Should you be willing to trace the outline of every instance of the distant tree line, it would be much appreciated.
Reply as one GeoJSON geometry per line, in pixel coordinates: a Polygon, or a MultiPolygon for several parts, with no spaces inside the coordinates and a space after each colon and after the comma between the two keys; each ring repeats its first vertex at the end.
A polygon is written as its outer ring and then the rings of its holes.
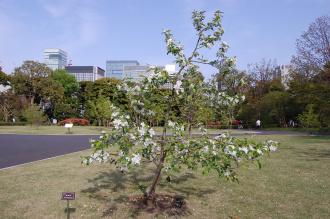
{"type": "Polygon", "coordinates": [[[0,74],[1,85],[5,86],[9,86],[9,89],[0,93],[0,120],[6,123],[14,121],[17,122],[23,121],[32,122],[29,116],[25,116],[32,113],[30,111],[42,111],[45,117],[42,121],[38,121],[39,123],[43,122],[52,121],[52,119],[62,120],[66,118],[89,118],[94,124],[103,125],[107,124],[109,104],[113,101],[123,101],[118,92],[117,86],[121,81],[111,78],[106,78],[98,80],[95,82],[84,82],[78,83],[73,75],[71,75],[64,70],[57,70],[53,71],[44,64],[33,61],[25,61],[20,67],[16,68],[12,74],[8,75],[2,72],[0,74]]]}
{"type": "Polygon", "coordinates": [[[309,26],[308,30],[303,33],[296,43],[297,53],[293,56],[288,69],[289,71],[287,77],[283,77],[283,70],[270,60],[262,60],[261,62],[250,65],[248,70],[242,72],[236,71],[231,74],[226,75],[219,79],[220,84],[228,91],[232,93],[242,92],[246,97],[245,101],[236,111],[237,118],[249,123],[254,124],[257,119],[261,119],[263,126],[282,127],[292,126],[311,127],[330,127],[330,16],[324,16],[319,18],[309,26]],[[239,82],[244,80],[244,84],[239,82]]]}
{"type": "MultiPolygon", "coordinates": [[[[263,60],[249,66],[248,70],[244,71],[234,70],[223,72],[216,77],[219,89],[230,95],[245,94],[245,102],[227,111],[223,111],[217,107],[203,109],[198,117],[205,123],[218,121],[222,124],[231,125],[234,119],[242,121],[243,125],[253,126],[256,120],[261,119],[263,127],[279,127],[296,126],[322,128],[330,127],[330,16],[324,16],[315,20],[296,42],[297,52],[292,58],[287,77],[283,79],[283,70],[270,60],[263,60]],[[221,112],[226,112],[224,116],[221,112]]],[[[111,112],[111,104],[119,105],[126,109],[130,108],[125,94],[118,88],[123,82],[113,78],[104,78],[92,82],[86,81],[77,83],[75,77],[64,70],[53,71],[44,64],[33,61],[25,61],[21,66],[16,68],[12,74],[6,74],[0,70],[0,85],[11,87],[4,92],[0,92],[0,121],[4,123],[21,122],[38,123],[52,122],[53,117],[59,121],[69,118],[86,118],[93,124],[106,126],[110,124],[111,112]]],[[[162,119],[154,117],[150,123],[156,125],[162,123],[162,119]]],[[[195,112],[193,108],[187,108],[183,113],[190,115],[195,112]]],[[[157,95],[164,95],[168,90],[157,90],[157,95]]],[[[196,107],[203,99],[194,99],[196,107]]],[[[200,80],[204,80],[202,74],[200,80]]],[[[154,102],[158,101],[156,97],[154,102]]]]}

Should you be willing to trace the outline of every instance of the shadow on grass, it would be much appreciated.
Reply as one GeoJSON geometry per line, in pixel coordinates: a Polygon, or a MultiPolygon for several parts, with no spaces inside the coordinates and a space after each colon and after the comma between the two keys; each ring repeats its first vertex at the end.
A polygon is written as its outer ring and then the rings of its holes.
{"type": "Polygon", "coordinates": [[[296,151],[297,153],[300,157],[309,161],[319,161],[325,159],[330,159],[330,148],[321,148],[323,149],[317,148],[309,148],[311,149],[299,150],[296,151]]]}
{"type": "MultiPolygon", "coordinates": [[[[156,207],[151,208],[143,204],[143,196],[142,190],[146,188],[151,182],[153,175],[149,175],[138,169],[137,169],[125,174],[118,171],[104,172],[99,173],[99,175],[92,179],[87,180],[92,186],[80,191],[89,197],[105,203],[107,205],[107,209],[103,212],[102,216],[107,217],[112,216],[118,209],[128,205],[130,210],[131,217],[137,217],[141,212],[145,212],[155,215],[182,216],[191,214],[191,213],[186,203],[185,199],[191,196],[202,197],[216,191],[212,189],[195,188],[197,187],[192,184],[186,185],[185,182],[196,178],[194,174],[188,173],[183,174],[176,177],[172,177],[170,181],[162,180],[158,188],[165,188],[173,194],[157,194],[156,207]],[[127,191],[133,187],[141,191],[141,195],[133,196],[127,191]],[[114,193],[118,193],[117,197],[114,193]]],[[[151,169],[148,173],[154,173],[151,169]]]]}

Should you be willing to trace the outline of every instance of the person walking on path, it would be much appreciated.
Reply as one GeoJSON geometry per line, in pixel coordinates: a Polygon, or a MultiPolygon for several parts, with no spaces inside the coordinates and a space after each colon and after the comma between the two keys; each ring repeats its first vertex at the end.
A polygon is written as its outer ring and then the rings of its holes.
{"type": "Polygon", "coordinates": [[[256,127],[258,130],[261,126],[261,121],[258,119],[256,122],[256,127]]]}

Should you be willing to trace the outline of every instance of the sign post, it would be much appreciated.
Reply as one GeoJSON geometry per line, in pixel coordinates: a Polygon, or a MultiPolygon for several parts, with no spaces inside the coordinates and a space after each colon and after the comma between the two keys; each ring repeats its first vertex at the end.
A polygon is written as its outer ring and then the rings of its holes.
{"type": "Polygon", "coordinates": [[[70,210],[69,201],[71,200],[75,200],[75,192],[62,192],[62,200],[66,200],[67,202],[67,219],[71,218],[70,217],[70,210]]]}
{"type": "Polygon", "coordinates": [[[63,126],[68,129],[68,134],[72,133],[70,132],[72,131],[70,131],[73,126],[73,124],[71,123],[67,123],[63,126]]]}

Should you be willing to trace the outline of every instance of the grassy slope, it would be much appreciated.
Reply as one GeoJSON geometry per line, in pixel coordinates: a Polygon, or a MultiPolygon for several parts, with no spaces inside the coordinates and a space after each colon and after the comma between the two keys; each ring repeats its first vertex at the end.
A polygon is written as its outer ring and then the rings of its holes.
{"type": "MultiPolygon", "coordinates": [[[[164,193],[179,194],[185,196],[190,210],[185,215],[190,218],[227,218],[231,217],[246,218],[327,218],[330,214],[330,137],[269,136],[268,137],[282,142],[279,151],[263,161],[263,167],[260,171],[253,165],[240,167],[240,184],[233,183],[218,179],[216,175],[212,174],[204,178],[199,174],[194,174],[187,171],[175,177],[170,184],[162,182],[159,191],[164,193]]],[[[142,212],[134,212],[127,204],[128,195],[141,194],[134,183],[137,179],[144,184],[148,178],[147,170],[138,170],[128,175],[123,175],[108,165],[96,165],[89,167],[81,167],[80,162],[80,156],[89,152],[85,151],[74,154],[0,171],[0,218],[65,218],[64,210],[66,203],[60,200],[60,191],[75,191],[77,198],[71,205],[77,210],[72,214],[73,218],[98,218],[102,216],[114,218],[127,218],[133,214],[139,218],[151,218],[155,216],[142,212]]],[[[260,136],[260,140],[268,136],[260,136]]],[[[161,219],[165,215],[159,215],[161,219]]]]}

